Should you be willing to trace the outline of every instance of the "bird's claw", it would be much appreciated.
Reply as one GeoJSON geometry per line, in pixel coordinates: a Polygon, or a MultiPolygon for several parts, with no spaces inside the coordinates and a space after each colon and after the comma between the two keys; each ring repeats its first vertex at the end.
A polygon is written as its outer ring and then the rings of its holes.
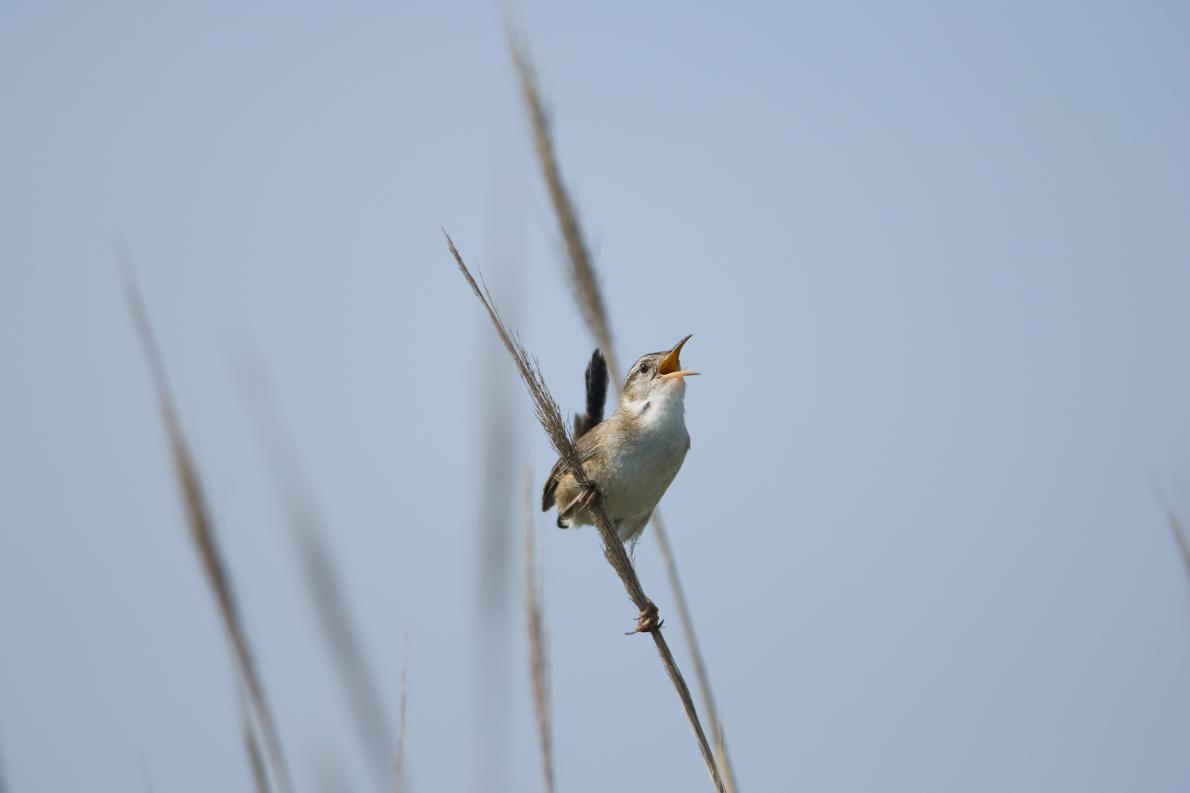
{"type": "Polygon", "coordinates": [[[588,482],[583,489],[583,492],[579,495],[581,507],[586,508],[591,506],[600,494],[597,486],[592,482],[588,482]]]}
{"type": "Polygon", "coordinates": [[[632,635],[636,633],[652,633],[658,631],[663,625],[663,621],[659,617],[659,611],[657,606],[650,602],[646,608],[641,611],[637,619],[636,626],[633,631],[628,632],[626,635],[632,635]]]}

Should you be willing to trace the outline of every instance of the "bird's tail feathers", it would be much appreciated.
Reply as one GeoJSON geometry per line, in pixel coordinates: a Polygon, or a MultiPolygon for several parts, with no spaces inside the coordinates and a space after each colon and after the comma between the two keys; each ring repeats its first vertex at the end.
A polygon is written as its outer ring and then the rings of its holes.
{"type": "Polygon", "coordinates": [[[586,413],[574,416],[574,433],[576,440],[603,420],[609,381],[607,362],[598,347],[593,353],[585,373],[586,399],[586,413]]]}

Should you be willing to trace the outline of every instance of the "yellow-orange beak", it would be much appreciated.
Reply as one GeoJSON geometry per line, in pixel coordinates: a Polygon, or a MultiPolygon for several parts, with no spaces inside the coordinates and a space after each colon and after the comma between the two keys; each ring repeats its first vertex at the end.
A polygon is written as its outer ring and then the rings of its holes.
{"type": "Polygon", "coordinates": [[[687,335],[674,346],[662,360],[658,368],[658,374],[664,378],[672,378],[681,379],[688,376],[697,375],[701,373],[681,369],[679,357],[681,350],[685,344],[691,337],[691,335],[687,335]]]}

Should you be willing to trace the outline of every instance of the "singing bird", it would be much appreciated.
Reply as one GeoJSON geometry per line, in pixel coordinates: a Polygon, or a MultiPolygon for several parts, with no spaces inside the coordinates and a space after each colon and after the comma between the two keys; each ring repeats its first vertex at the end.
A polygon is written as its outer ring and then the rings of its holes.
{"type": "MultiPolygon", "coordinates": [[[[587,477],[600,489],[606,514],[612,522],[621,542],[633,541],[641,534],[653,511],[681,467],[691,444],[684,417],[685,378],[699,373],[681,369],[679,356],[689,334],[667,351],[646,354],[636,361],[627,376],[617,410],[607,420],[599,421],[603,404],[600,386],[606,391],[606,365],[597,349],[587,373],[588,413],[576,419],[577,450],[587,477]]],[[[542,511],[558,508],[557,525],[562,528],[594,524],[593,515],[586,507],[585,494],[561,459],[554,466],[544,486],[542,511]]]]}

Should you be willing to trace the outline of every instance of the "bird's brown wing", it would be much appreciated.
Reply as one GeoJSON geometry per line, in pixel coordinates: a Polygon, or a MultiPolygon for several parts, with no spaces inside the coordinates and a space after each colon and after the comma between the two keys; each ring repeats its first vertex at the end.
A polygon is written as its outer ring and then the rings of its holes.
{"type": "MultiPolygon", "coordinates": [[[[581,462],[585,463],[600,453],[602,446],[601,439],[606,425],[601,423],[590,429],[587,433],[577,440],[575,445],[581,462]]],[[[564,462],[559,458],[552,469],[543,487],[542,512],[548,512],[554,505],[555,493],[560,482],[569,472],[564,462]]]]}
{"type": "MultiPolygon", "coordinates": [[[[576,448],[583,463],[592,455],[597,444],[584,441],[602,421],[608,387],[608,371],[606,361],[598,347],[593,353],[585,373],[586,399],[586,413],[574,416],[574,435],[576,439],[576,448]]],[[[552,468],[543,488],[542,511],[548,511],[553,505],[556,490],[560,481],[567,471],[563,462],[559,459],[552,468]]]]}

